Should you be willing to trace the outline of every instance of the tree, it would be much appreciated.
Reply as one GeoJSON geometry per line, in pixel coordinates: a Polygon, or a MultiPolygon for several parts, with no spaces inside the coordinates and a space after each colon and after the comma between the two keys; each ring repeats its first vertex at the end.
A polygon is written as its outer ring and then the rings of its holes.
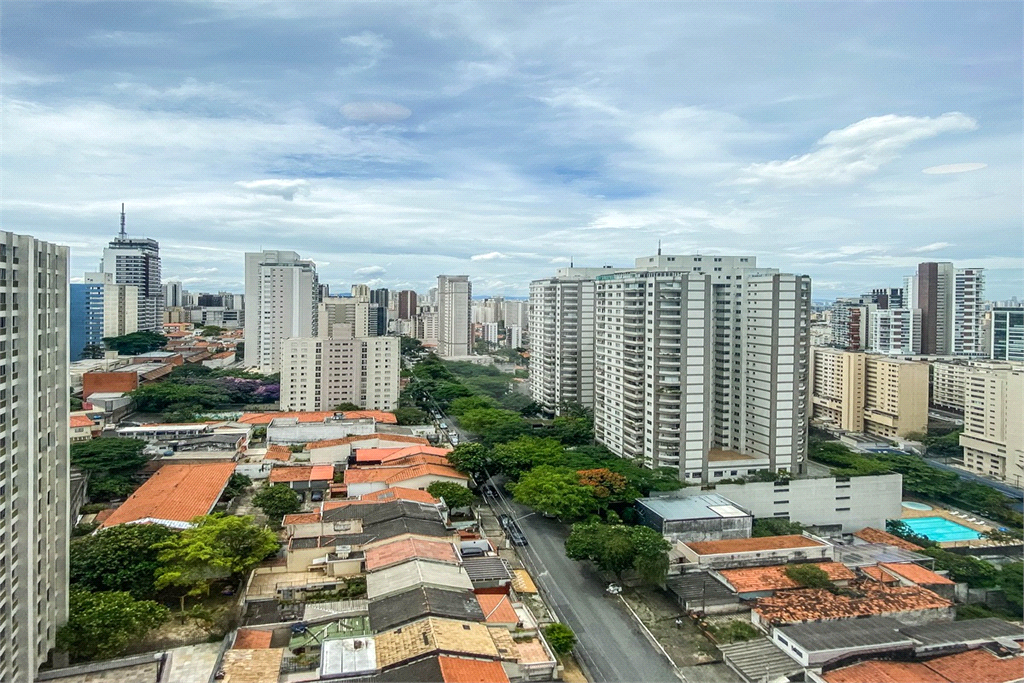
{"type": "Polygon", "coordinates": [[[198,596],[208,594],[211,582],[226,578],[234,579],[248,572],[264,559],[278,550],[279,546],[275,532],[256,526],[251,516],[226,516],[221,513],[194,518],[191,522],[194,526],[155,546],[159,551],[158,559],[162,564],[157,573],[155,586],[159,590],[172,585],[187,588],[187,593],[181,596],[181,607],[184,612],[185,596],[198,596]]]}
{"type": "Polygon", "coordinates": [[[431,484],[426,489],[429,494],[436,498],[443,499],[450,509],[454,509],[467,507],[471,505],[475,497],[467,488],[452,482],[443,482],[439,481],[431,484]]]}
{"type": "Polygon", "coordinates": [[[77,587],[72,587],[69,596],[69,613],[67,622],[57,630],[57,648],[69,652],[73,660],[77,661],[115,657],[121,654],[129,643],[141,639],[147,632],[163,623],[169,614],[167,608],[151,600],[136,600],[129,593],[116,591],[94,593],[77,587]]]}
{"type": "Polygon", "coordinates": [[[269,519],[279,524],[284,515],[297,512],[301,507],[301,503],[297,494],[285,484],[276,484],[272,486],[262,488],[253,498],[252,503],[264,512],[269,519]]]}
{"type": "Polygon", "coordinates": [[[80,359],[100,359],[104,357],[104,350],[102,346],[94,343],[90,343],[85,345],[80,355],[80,359]]]}
{"type": "Polygon", "coordinates": [[[449,412],[459,417],[472,410],[479,409],[493,409],[495,405],[494,401],[488,398],[481,396],[470,396],[455,399],[451,402],[448,407],[449,412]]]}
{"type": "Polygon", "coordinates": [[[518,483],[511,485],[510,489],[516,501],[547,514],[564,519],[580,519],[597,510],[597,503],[591,487],[580,485],[577,472],[545,465],[533,469],[522,476],[518,483]]]}
{"type": "Polygon", "coordinates": [[[796,564],[786,566],[785,573],[787,577],[800,586],[807,588],[811,588],[831,590],[835,589],[835,585],[831,580],[827,573],[819,567],[813,564],[796,564]]]}
{"type": "Polygon", "coordinates": [[[139,412],[161,412],[167,410],[179,410],[183,408],[198,410],[227,407],[231,402],[227,393],[209,384],[198,381],[188,384],[172,381],[165,381],[141,386],[128,394],[135,401],[139,412]]]}
{"type": "Polygon", "coordinates": [[[556,622],[547,626],[545,630],[545,635],[548,642],[551,647],[557,654],[564,655],[572,651],[576,642],[576,638],[572,630],[564,624],[556,622]]]}
{"type": "Polygon", "coordinates": [[[396,418],[399,425],[421,425],[429,423],[429,417],[426,412],[416,408],[408,407],[403,407],[392,411],[396,418]]]}
{"type": "Polygon", "coordinates": [[[226,499],[231,499],[241,494],[246,489],[252,485],[252,480],[248,476],[236,472],[232,474],[226,486],[222,497],[226,499]]]}
{"type": "Polygon", "coordinates": [[[333,411],[346,412],[355,411],[359,411],[364,410],[356,404],[349,402],[343,402],[333,407],[333,411]]]}
{"type": "Polygon", "coordinates": [[[658,532],[646,526],[629,527],[634,547],[634,556],[633,567],[637,572],[642,581],[650,585],[663,585],[669,568],[668,550],[671,550],[671,544],[658,532]]]}
{"type": "Polygon", "coordinates": [[[593,442],[593,421],[589,415],[577,416],[567,416],[563,415],[555,418],[552,423],[552,434],[566,445],[585,445],[593,442]]]}
{"type": "Polygon", "coordinates": [[[140,331],[116,337],[106,337],[102,340],[108,349],[115,350],[121,355],[137,355],[161,349],[167,344],[168,338],[161,334],[148,331],[140,331]]]}
{"type": "Polygon", "coordinates": [[[791,522],[785,519],[769,518],[758,518],[753,521],[752,537],[764,537],[786,535],[797,535],[802,533],[804,529],[803,525],[797,522],[791,522]]]}
{"type": "Polygon", "coordinates": [[[422,342],[414,337],[402,336],[400,339],[401,354],[404,356],[415,356],[422,352],[423,348],[422,342]]]}
{"type": "Polygon", "coordinates": [[[217,336],[227,331],[227,329],[216,325],[207,325],[202,328],[200,334],[204,337],[210,337],[217,336]]]}
{"type": "Polygon", "coordinates": [[[916,533],[904,522],[900,520],[891,519],[886,521],[886,531],[889,533],[921,547],[935,547],[938,545],[926,537],[916,533]]]}
{"type": "Polygon", "coordinates": [[[152,598],[156,591],[154,586],[155,572],[160,566],[158,551],[154,546],[169,539],[175,532],[159,524],[124,524],[103,530],[94,535],[77,538],[70,543],[70,583],[95,591],[118,591],[129,592],[136,599],[152,598]]]}
{"type": "Polygon", "coordinates": [[[489,471],[492,465],[491,454],[486,447],[478,443],[461,443],[447,454],[449,463],[460,472],[470,475],[475,479],[489,471]]]}
{"type": "Polygon", "coordinates": [[[596,469],[579,470],[577,474],[581,485],[592,487],[594,496],[599,499],[617,498],[627,490],[628,482],[625,476],[611,471],[606,468],[594,468],[596,469]]]}
{"type": "Polygon", "coordinates": [[[928,547],[921,552],[935,559],[935,569],[948,571],[951,579],[957,582],[966,582],[970,588],[990,588],[995,586],[1000,573],[994,565],[974,557],[956,554],[937,547],[928,547]]]}
{"type": "Polygon", "coordinates": [[[671,545],[655,530],[642,526],[632,527],[617,525],[592,523],[573,525],[571,533],[565,543],[567,557],[576,560],[590,560],[603,571],[611,571],[621,577],[622,572],[631,568],[635,570],[643,581],[650,584],[663,584],[668,568],[668,555],[671,545]]]}
{"type": "Polygon", "coordinates": [[[999,585],[1003,590],[1005,598],[1018,617],[1024,614],[1024,563],[1018,561],[1007,564],[1000,569],[997,579],[999,585]]]}
{"type": "Polygon", "coordinates": [[[90,497],[97,501],[104,501],[129,495],[135,487],[131,477],[148,462],[149,456],[142,454],[147,442],[141,440],[106,437],[72,444],[70,448],[71,463],[90,473],[89,489],[90,497]]]}
{"type": "Polygon", "coordinates": [[[460,425],[465,429],[479,435],[488,443],[500,443],[512,440],[526,432],[529,428],[518,413],[497,409],[485,409],[481,408],[468,411],[460,417],[460,425]]]}

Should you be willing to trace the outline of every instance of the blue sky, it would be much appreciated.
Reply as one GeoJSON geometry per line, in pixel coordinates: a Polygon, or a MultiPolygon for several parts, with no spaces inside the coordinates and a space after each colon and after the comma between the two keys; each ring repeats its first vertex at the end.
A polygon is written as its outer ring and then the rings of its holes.
{"type": "Polygon", "coordinates": [[[321,280],[340,290],[355,282],[425,290],[440,273],[470,274],[476,293],[525,295],[528,282],[564,265],[626,265],[662,244],[666,253],[754,253],[762,265],[812,275],[815,299],[860,293],[873,287],[898,286],[920,260],[941,260],[988,269],[989,299],[1022,295],[1022,4],[1013,2],[877,3],[311,3],[7,3],[2,6],[2,227],[72,246],[74,275],[95,268],[104,245],[117,231],[120,202],[127,204],[129,234],[160,240],[166,279],[181,279],[190,290],[242,290],[245,250],[290,248],[318,262],[321,280]]]}

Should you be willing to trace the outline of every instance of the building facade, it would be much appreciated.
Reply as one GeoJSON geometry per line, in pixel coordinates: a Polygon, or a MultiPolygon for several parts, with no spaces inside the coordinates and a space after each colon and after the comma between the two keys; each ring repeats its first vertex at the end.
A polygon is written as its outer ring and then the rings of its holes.
{"type": "Polygon", "coordinates": [[[265,251],[245,254],[245,300],[250,309],[245,318],[245,364],[251,367],[258,367],[264,373],[279,372],[282,344],[285,339],[293,337],[303,338],[316,336],[318,331],[317,301],[319,296],[319,286],[315,264],[309,260],[302,260],[295,251],[265,251]]]}
{"type": "Polygon", "coordinates": [[[959,440],[964,450],[964,466],[974,472],[1003,481],[1019,488],[1024,487],[1024,364],[1014,363],[979,362],[969,365],[966,374],[964,404],[964,428],[959,440]]]}
{"type": "Polygon", "coordinates": [[[868,336],[866,348],[869,352],[892,355],[907,355],[920,352],[920,321],[914,310],[902,308],[879,309],[872,306],[868,312],[868,336]]]}
{"type": "Polygon", "coordinates": [[[994,360],[1000,360],[1024,362],[1024,308],[1010,308],[996,307],[991,312],[991,329],[990,336],[989,357],[994,360]]]}
{"type": "Polygon", "coordinates": [[[69,322],[68,249],[21,235],[0,231],[0,290],[8,301],[20,304],[20,308],[10,307],[0,313],[0,421],[0,681],[31,681],[54,647],[57,629],[68,618],[68,545],[71,524],[69,442],[69,322]]]}
{"type": "Polygon", "coordinates": [[[286,411],[327,411],[342,403],[352,403],[364,409],[390,411],[398,408],[400,364],[400,339],[396,337],[342,337],[292,338],[284,341],[281,368],[281,410],[286,411]]]}
{"type": "Polygon", "coordinates": [[[931,363],[931,381],[930,400],[931,404],[937,407],[960,412],[964,411],[964,401],[966,381],[969,365],[966,361],[950,360],[935,361],[931,363]]]}
{"type": "Polygon", "coordinates": [[[73,361],[82,359],[84,351],[90,352],[89,357],[96,357],[95,353],[103,348],[103,338],[121,336],[138,331],[138,290],[137,286],[113,284],[113,275],[107,273],[85,273],[84,282],[70,285],[70,356],[73,361]]]}
{"type": "Polygon", "coordinates": [[[445,358],[462,357],[471,355],[473,350],[473,340],[471,314],[472,286],[467,275],[454,276],[441,274],[438,278],[438,306],[439,320],[438,355],[445,358]]]}
{"type": "Polygon", "coordinates": [[[398,293],[398,318],[402,320],[410,319],[417,314],[417,293],[412,290],[403,290],[398,293]]]}
{"type": "Polygon", "coordinates": [[[126,235],[124,208],[122,204],[121,223],[121,233],[104,250],[100,271],[111,274],[115,284],[134,286],[138,288],[138,331],[161,332],[163,323],[164,294],[161,278],[161,264],[158,241],[151,239],[131,239],[126,235]]]}
{"type": "Polygon", "coordinates": [[[183,307],[183,287],[181,282],[173,281],[169,281],[163,285],[164,302],[164,306],[168,308],[173,307],[183,307]]]}
{"type": "Polygon", "coordinates": [[[954,274],[953,307],[953,326],[950,344],[952,353],[958,356],[987,357],[989,349],[985,348],[983,330],[984,277],[983,269],[977,268],[957,269],[954,274]]]}
{"type": "Polygon", "coordinates": [[[852,351],[862,350],[867,346],[869,315],[871,306],[867,305],[859,298],[839,298],[832,307],[831,314],[832,346],[842,349],[852,351]]]}
{"type": "Polygon", "coordinates": [[[920,343],[918,352],[924,355],[951,355],[981,357],[987,355],[983,337],[983,324],[984,274],[981,268],[955,269],[951,262],[928,262],[919,264],[917,274],[905,279],[905,300],[913,303],[920,317],[920,343]]]}

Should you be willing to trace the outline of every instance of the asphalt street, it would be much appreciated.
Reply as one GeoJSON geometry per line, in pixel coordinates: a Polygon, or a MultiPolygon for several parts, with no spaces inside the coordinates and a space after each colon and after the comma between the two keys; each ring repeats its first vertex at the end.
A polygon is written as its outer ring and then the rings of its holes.
{"type": "Polygon", "coordinates": [[[500,499],[490,501],[495,512],[509,514],[517,520],[529,542],[528,546],[517,549],[549,607],[576,634],[578,641],[574,651],[595,683],[640,681],[677,683],[684,678],[677,675],[665,656],[646,637],[637,621],[630,615],[619,598],[606,594],[605,585],[595,571],[586,564],[570,560],[565,556],[564,541],[568,534],[567,526],[534,513],[527,507],[514,503],[499,485],[500,499]]]}

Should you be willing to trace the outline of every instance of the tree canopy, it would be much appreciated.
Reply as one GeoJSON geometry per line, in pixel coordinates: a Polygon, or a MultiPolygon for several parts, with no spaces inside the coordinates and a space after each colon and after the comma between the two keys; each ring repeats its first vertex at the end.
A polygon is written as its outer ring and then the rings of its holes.
{"type": "Polygon", "coordinates": [[[301,502],[298,495],[285,484],[276,484],[272,486],[261,488],[252,499],[253,505],[261,509],[269,519],[279,525],[284,515],[298,512],[301,507],[301,502]]]}
{"type": "Polygon", "coordinates": [[[135,599],[147,599],[153,597],[156,591],[154,584],[156,571],[161,566],[158,557],[159,550],[154,546],[169,539],[176,532],[157,524],[124,524],[105,529],[95,534],[74,539],[70,544],[70,583],[95,591],[122,591],[130,593],[135,599]]]}
{"type": "Polygon", "coordinates": [[[580,484],[579,475],[571,470],[542,465],[534,468],[521,477],[518,483],[511,485],[510,489],[516,501],[542,512],[566,520],[574,520],[583,518],[596,511],[598,505],[591,487],[580,484]]]}
{"type": "Polygon", "coordinates": [[[826,572],[816,565],[808,563],[809,564],[795,564],[787,565],[785,569],[785,573],[787,577],[799,585],[807,588],[834,589],[835,585],[831,580],[826,572]]]}
{"type": "Polygon", "coordinates": [[[429,494],[436,498],[443,499],[450,509],[456,509],[470,506],[475,498],[474,494],[465,487],[453,482],[447,482],[439,481],[431,484],[426,489],[429,494]]]}
{"type": "Polygon", "coordinates": [[[92,592],[73,586],[70,591],[68,621],[57,631],[57,648],[69,653],[73,661],[111,658],[122,654],[129,643],[142,638],[148,631],[164,622],[169,614],[167,608],[151,600],[136,600],[129,593],[116,591],[92,592]]]}
{"type": "Polygon", "coordinates": [[[149,331],[139,331],[116,337],[106,337],[102,340],[108,349],[117,351],[119,355],[137,355],[161,349],[167,344],[168,338],[164,335],[149,331]]]}
{"type": "Polygon", "coordinates": [[[558,654],[564,655],[571,652],[576,642],[576,638],[573,632],[569,627],[562,623],[556,622],[547,626],[545,630],[545,636],[552,649],[558,654]]]}
{"type": "Polygon", "coordinates": [[[423,425],[429,423],[429,417],[425,411],[411,407],[402,407],[392,411],[399,425],[423,425]]]}
{"type": "Polygon", "coordinates": [[[593,523],[581,524],[574,524],[565,544],[566,554],[570,559],[591,561],[602,570],[613,572],[620,576],[626,569],[634,569],[646,584],[663,584],[668,568],[668,552],[672,547],[658,532],[648,527],[593,523]]]}
{"type": "Polygon", "coordinates": [[[90,473],[89,492],[92,499],[98,501],[104,501],[126,496],[136,487],[131,478],[137,472],[148,462],[149,456],[142,454],[147,442],[136,439],[124,439],[113,437],[103,437],[88,441],[73,443],[70,447],[70,458],[72,464],[90,473]]]}

